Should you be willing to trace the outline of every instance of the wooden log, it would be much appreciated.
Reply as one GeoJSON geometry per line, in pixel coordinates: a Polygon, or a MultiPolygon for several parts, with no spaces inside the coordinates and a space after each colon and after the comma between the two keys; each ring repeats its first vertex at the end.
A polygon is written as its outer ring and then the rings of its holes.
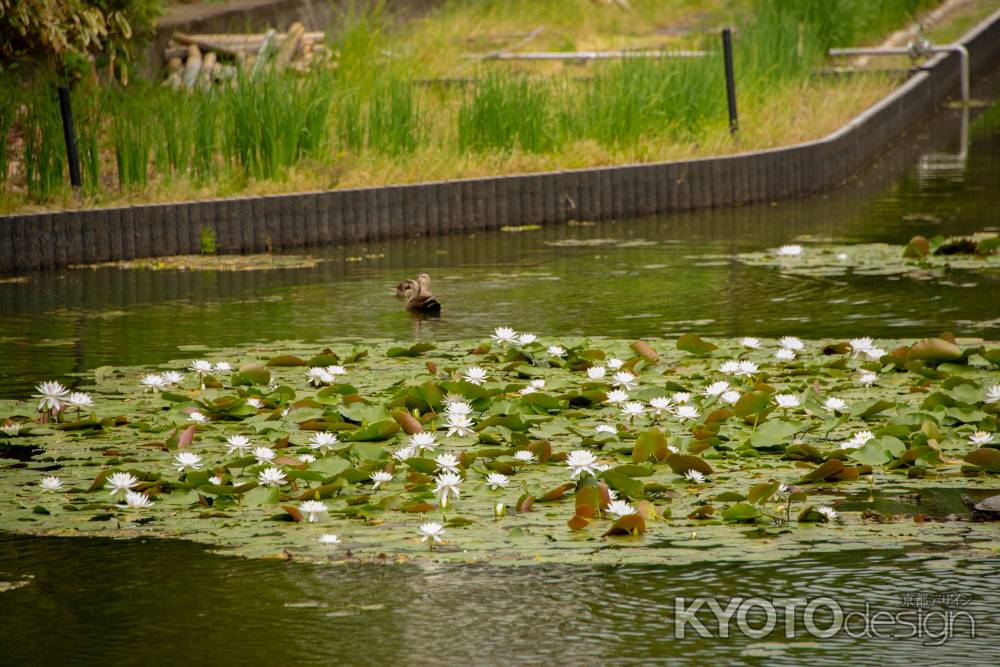
{"type": "Polygon", "coordinates": [[[296,22],[289,28],[287,36],[281,43],[275,59],[275,70],[282,71],[291,63],[292,59],[299,47],[301,38],[305,31],[304,27],[301,23],[296,22]]]}
{"type": "Polygon", "coordinates": [[[217,57],[215,52],[208,52],[204,57],[198,80],[198,86],[203,89],[210,89],[213,83],[214,77],[214,71],[217,65],[217,57]]]}
{"type": "Polygon", "coordinates": [[[202,65],[203,60],[199,47],[195,45],[190,45],[188,49],[188,54],[182,81],[185,88],[192,89],[197,81],[202,65]]]}

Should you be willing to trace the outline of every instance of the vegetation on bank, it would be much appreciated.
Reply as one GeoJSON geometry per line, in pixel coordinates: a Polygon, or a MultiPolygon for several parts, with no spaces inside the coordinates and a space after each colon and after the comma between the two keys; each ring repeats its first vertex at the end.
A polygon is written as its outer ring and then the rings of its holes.
{"type": "MultiPolygon", "coordinates": [[[[590,2],[545,2],[450,2],[423,19],[397,26],[377,11],[347,16],[332,46],[333,62],[306,74],[241,73],[233,84],[185,93],[133,78],[127,87],[99,84],[84,76],[72,90],[83,172],[83,206],[358,186],[718,154],[795,142],[824,135],[885,94],[898,77],[863,73],[847,79],[815,76],[829,46],[870,42],[935,3],[925,0],[740,1],[728,3],[634,2],[634,12],[590,2]],[[544,27],[524,49],[557,50],[649,47],[706,49],[708,56],[696,59],[635,59],[587,64],[514,64],[464,59],[464,52],[498,50],[535,26],[544,27]],[[739,139],[729,137],[717,25],[736,25],[736,67],[741,126],[739,139]],[[656,31],[679,26],[683,35],[661,36],[656,31]]],[[[68,188],[61,122],[50,83],[27,87],[9,75],[0,92],[0,212],[81,205],[68,188]]]]}

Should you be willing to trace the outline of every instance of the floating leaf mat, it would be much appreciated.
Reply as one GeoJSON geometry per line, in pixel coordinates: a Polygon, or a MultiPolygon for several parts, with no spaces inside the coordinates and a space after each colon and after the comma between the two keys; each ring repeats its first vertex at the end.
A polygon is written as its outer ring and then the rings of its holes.
{"type": "Polygon", "coordinates": [[[788,275],[809,276],[836,276],[849,274],[879,276],[903,276],[920,280],[938,280],[952,271],[1000,272],[1000,254],[996,251],[1000,241],[995,233],[980,233],[968,237],[947,239],[940,237],[924,241],[923,253],[912,242],[904,246],[881,243],[842,245],[819,245],[789,246],[802,250],[797,254],[781,254],[778,249],[762,252],[739,253],[736,257],[745,264],[775,268],[788,275]],[[970,241],[980,248],[980,252],[961,252],[954,254],[934,254],[941,248],[957,245],[960,241],[970,241]]]}
{"type": "Polygon", "coordinates": [[[260,347],[216,350],[205,359],[230,363],[232,370],[194,372],[191,358],[157,367],[105,367],[64,381],[94,396],[92,410],[64,409],[53,421],[38,412],[38,398],[0,402],[0,530],[37,534],[177,537],[215,545],[221,552],[256,557],[390,562],[409,559],[510,562],[647,563],[774,559],[807,551],[960,548],[985,555],[1000,542],[1000,523],[972,522],[965,508],[943,514],[906,499],[925,491],[963,489],[979,500],[999,491],[1000,348],[994,343],[943,337],[901,341],[805,341],[789,360],[774,355],[797,342],[709,340],[690,334],[675,340],[564,339],[529,342],[468,341],[433,344],[330,341],[326,348],[286,342],[260,347]],[[105,487],[113,473],[130,473],[151,507],[131,510],[105,487]],[[445,507],[437,487],[441,454],[450,454],[459,479],[445,507]],[[467,403],[471,430],[449,433],[446,405],[467,403]],[[230,451],[227,440],[237,434],[274,452],[263,464],[249,451],[230,451]],[[179,371],[183,379],[150,391],[140,382],[146,374],[179,371]],[[421,542],[420,525],[442,523],[441,543],[421,542]],[[417,454],[404,448],[420,430],[435,437],[417,454]],[[273,466],[282,474],[279,486],[263,486],[262,471],[273,466]],[[867,497],[894,499],[896,511],[880,511],[867,497]],[[326,506],[310,523],[307,500],[326,506]],[[61,489],[43,490],[45,476],[59,477],[61,489]],[[197,466],[178,471],[185,454],[196,455],[197,466]],[[489,488],[489,474],[503,475],[508,485],[489,488]],[[374,472],[392,475],[375,488],[374,472]],[[340,543],[321,542],[325,534],[336,534],[340,543]]]}

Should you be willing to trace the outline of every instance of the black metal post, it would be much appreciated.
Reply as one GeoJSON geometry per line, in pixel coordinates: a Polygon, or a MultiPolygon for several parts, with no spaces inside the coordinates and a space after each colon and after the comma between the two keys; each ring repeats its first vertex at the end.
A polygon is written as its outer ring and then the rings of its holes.
{"type": "Polygon", "coordinates": [[[731,31],[728,27],[722,30],[723,50],[725,69],[730,129],[732,135],[736,135],[739,129],[733,63],[733,57],[731,31]]]}
{"type": "Polygon", "coordinates": [[[79,158],[75,130],[73,122],[69,89],[67,86],[58,86],[58,93],[67,154],[69,166],[70,178],[72,187],[76,189],[80,188],[82,184],[79,158]]]}

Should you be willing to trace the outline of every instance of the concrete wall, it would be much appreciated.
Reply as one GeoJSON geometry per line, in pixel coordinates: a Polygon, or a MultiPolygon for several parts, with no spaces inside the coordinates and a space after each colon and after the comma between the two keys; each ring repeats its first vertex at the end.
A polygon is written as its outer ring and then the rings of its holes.
{"type": "MultiPolygon", "coordinates": [[[[834,188],[885,150],[897,136],[933,112],[959,85],[959,60],[956,54],[942,54],[884,99],[826,138],[793,146],[717,158],[436,182],[397,186],[11,216],[0,218],[0,271],[9,273],[72,264],[200,252],[201,228],[213,229],[219,253],[245,253],[319,245],[378,241],[390,238],[475,231],[513,225],[561,223],[571,219],[618,219],[797,197],[834,188]]],[[[1000,59],[1000,15],[999,11],[965,36],[973,73],[984,70],[1000,59]]]]}

